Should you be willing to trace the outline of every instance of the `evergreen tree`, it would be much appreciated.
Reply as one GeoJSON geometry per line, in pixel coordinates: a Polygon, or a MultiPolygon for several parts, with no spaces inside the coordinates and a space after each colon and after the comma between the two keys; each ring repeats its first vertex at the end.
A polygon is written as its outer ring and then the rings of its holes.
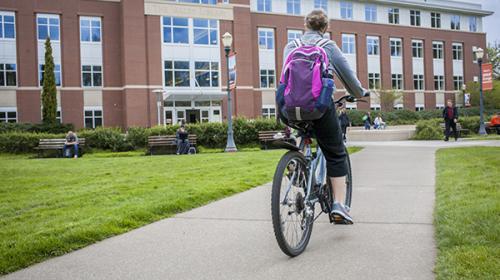
{"type": "Polygon", "coordinates": [[[55,76],[54,69],[54,61],[52,53],[52,49],[50,41],[50,38],[47,37],[45,44],[45,62],[43,76],[42,106],[43,107],[42,116],[43,122],[49,124],[55,124],[56,122],[57,105],[55,76]]]}

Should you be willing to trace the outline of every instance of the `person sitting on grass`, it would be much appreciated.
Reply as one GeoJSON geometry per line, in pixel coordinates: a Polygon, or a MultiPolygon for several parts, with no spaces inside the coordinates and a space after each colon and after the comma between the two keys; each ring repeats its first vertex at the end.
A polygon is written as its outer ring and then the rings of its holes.
{"type": "Polygon", "coordinates": [[[378,114],[374,121],[374,129],[384,129],[386,128],[386,124],[383,120],[381,114],[378,114]]]}
{"type": "Polygon", "coordinates": [[[500,112],[498,112],[494,115],[493,115],[490,121],[489,127],[494,128],[496,128],[496,133],[500,135],[500,112]]]}
{"type": "Polygon", "coordinates": [[[74,153],[74,158],[78,158],[78,144],[79,144],[77,135],[73,131],[69,131],[66,136],[66,140],[64,145],[63,148],[63,155],[67,157],[70,157],[69,147],[73,147],[74,153]]]}
{"type": "Polygon", "coordinates": [[[188,132],[186,130],[184,125],[181,125],[179,129],[177,130],[176,135],[177,152],[176,153],[177,155],[182,154],[188,154],[190,145],[189,142],[188,136],[189,136],[188,132]]]}

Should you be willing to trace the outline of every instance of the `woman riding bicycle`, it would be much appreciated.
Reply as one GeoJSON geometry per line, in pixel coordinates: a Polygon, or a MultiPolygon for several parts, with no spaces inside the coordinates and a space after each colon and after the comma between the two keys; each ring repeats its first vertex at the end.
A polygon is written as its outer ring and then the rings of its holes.
{"type": "MultiPolygon", "coordinates": [[[[346,152],[342,136],[342,131],[336,113],[335,106],[333,103],[320,119],[312,121],[313,127],[318,144],[323,152],[327,162],[327,174],[331,181],[335,201],[331,213],[334,217],[336,222],[342,224],[353,224],[353,219],[349,214],[349,210],[344,206],[346,187],[346,182],[345,177],[347,173],[346,152]]],[[[327,55],[329,63],[328,67],[332,70],[342,82],[347,92],[357,98],[367,96],[365,89],[363,89],[360,82],[352,70],[343,54],[334,42],[331,40],[322,46],[327,55]]],[[[311,11],[306,17],[305,22],[306,31],[300,40],[300,43],[306,45],[315,45],[322,39],[329,26],[329,19],[323,10],[320,9],[311,11]]],[[[293,41],[286,45],[284,52],[284,62],[290,52],[299,46],[293,41]]]]}

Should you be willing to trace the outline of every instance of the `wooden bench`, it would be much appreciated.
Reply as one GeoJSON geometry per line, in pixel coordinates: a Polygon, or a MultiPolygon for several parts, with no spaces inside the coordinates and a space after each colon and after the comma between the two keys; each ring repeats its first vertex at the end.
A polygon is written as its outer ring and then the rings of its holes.
{"type": "MultiPolygon", "coordinates": [[[[161,151],[165,151],[167,153],[176,153],[177,150],[176,137],[175,135],[166,135],[162,136],[148,136],[148,152],[151,156],[155,152],[161,151]]],[[[191,148],[195,148],[196,152],[197,139],[197,135],[193,134],[188,134],[188,138],[191,148]]]]}
{"type": "MultiPolygon", "coordinates": [[[[460,123],[456,123],[456,126],[458,137],[461,137],[462,133],[467,134],[470,132],[469,129],[466,129],[462,128],[462,127],[460,123]]],[[[440,123],[440,126],[443,131],[445,131],[445,123],[440,123]]],[[[452,131],[451,127],[450,130],[452,131]]]]}
{"type": "MultiPolygon", "coordinates": [[[[63,151],[64,145],[66,141],[67,140],[63,138],[61,139],[40,139],[39,142],[38,147],[34,147],[36,148],[34,149],[38,151],[38,157],[41,157],[45,150],[46,151],[56,151],[58,157],[62,157],[64,156],[63,151]]],[[[80,138],[78,139],[79,145],[79,155],[77,156],[82,156],[83,154],[83,149],[85,145],[85,138],[80,138]]]]}
{"type": "Polygon", "coordinates": [[[283,137],[286,137],[285,131],[259,131],[258,134],[258,138],[261,144],[261,148],[265,149],[266,150],[270,148],[270,147],[268,144],[275,140],[277,140],[275,137],[276,134],[281,133],[283,137]]]}

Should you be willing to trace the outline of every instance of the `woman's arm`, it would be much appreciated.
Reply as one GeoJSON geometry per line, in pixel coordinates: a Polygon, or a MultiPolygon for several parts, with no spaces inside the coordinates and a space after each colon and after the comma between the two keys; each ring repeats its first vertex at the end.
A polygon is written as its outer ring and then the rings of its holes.
{"type": "Polygon", "coordinates": [[[328,55],[328,57],[334,69],[333,69],[338,78],[341,80],[345,88],[349,94],[353,95],[357,98],[363,97],[366,91],[362,86],[355,73],[351,68],[347,60],[341,51],[336,44],[332,41],[331,43],[327,44],[324,48],[328,55]]]}

